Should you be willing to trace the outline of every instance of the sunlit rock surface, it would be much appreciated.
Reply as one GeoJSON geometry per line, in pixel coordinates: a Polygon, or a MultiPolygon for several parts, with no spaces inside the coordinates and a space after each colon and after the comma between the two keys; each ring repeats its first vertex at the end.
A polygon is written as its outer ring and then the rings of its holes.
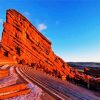
{"type": "Polygon", "coordinates": [[[21,64],[34,65],[32,66],[36,65],[37,67],[42,69],[47,72],[51,74],[56,74],[56,76],[60,77],[68,75],[71,77],[75,77],[74,76],[73,72],[71,73],[72,68],[65,63],[61,58],[54,54],[51,47],[51,42],[36,29],[25,17],[15,10],[9,9],[11,10],[7,10],[6,21],[3,26],[4,26],[3,33],[2,32],[1,46],[2,44],[1,51],[3,56],[7,58],[12,59],[15,61],[16,61],[21,64]]]}
{"type": "MultiPolygon", "coordinates": [[[[4,94],[4,98],[8,98],[4,100],[40,100],[41,96],[42,94],[43,96],[43,92],[42,89],[41,89],[35,85],[33,84],[28,83],[26,86],[26,82],[21,79],[20,78],[15,71],[13,66],[9,68],[9,76],[2,79],[0,79],[0,100],[1,100],[2,95],[1,97],[1,95],[4,94]],[[31,90],[28,94],[26,93],[23,94],[25,95],[21,95],[24,93],[22,91],[19,96],[18,93],[17,94],[16,92],[19,90],[20,91],[25,88],[26,88],[26,87],[31,90]],[[15,93],[13,98],[13,94],[11,98],[9,98],[9,96],[10,94],[11,96],[11,92],[12,93],[15,92],[16,94],[15,93]],[[18,85],[22,85],[21,88],[17,85],[20,84],[18,85]],[[5,94],[9,94],[9,95],[7,95],[5,94]],[[6,87],[6,91],[5,89],[6,87]]],[[[25,92],[27,92],[26,90],[25,92]]]]}
{"type": "MultiPolygon", "coordinates": [[[[0,64],[5,63],[18,64],[27,65],[33,67],[37,69],[41,69],[42,71],[47,73],[48,74],[62,79],[63,80],[69,79],[77,81],[82,84],[85,82],[86,84],[90,84],[90,83],[95,81],[96,80],[98,82],[95,78],[93,78],[89,75],[83,74],[85,73],[80,73],[75,69],[71,67],[53,52],[51,45],[51,42],[36,29],[24,16],[15,10],[11,9],[9,9],[8,11],[7,9],[6,19],[6,23],[5,21],[3,25],[4,27],[2,34],[2,37],[0,47],[0,64]]],[[[100,80],[99,81],[100,83],[100,80]]]]}

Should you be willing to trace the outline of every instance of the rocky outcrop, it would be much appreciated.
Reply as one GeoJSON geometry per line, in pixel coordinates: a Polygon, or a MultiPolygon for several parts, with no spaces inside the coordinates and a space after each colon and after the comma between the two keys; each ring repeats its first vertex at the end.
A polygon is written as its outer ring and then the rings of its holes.
{"type": "Polygon", "coordinates": [[[2,51],[4,56],[8,58],[12,58],[17,61],[17,62],[21,64],[25,64],[33,66],[37,66],[37,68],[40,68],[49,73],[54,73],[59,76],[68,75],[71,77],[75,77],[73,75],[73,73],[70,73],[72,69],[72,68],[65,63],[61,58],[54,54],[51,47],[51,42],[36,29],[25,17],[15,10],[11,9],[9,10],[7,10],[6,21],[3,26],[4,26],[3,32],[2,34],[2,38],[1,43],[2,41],[2,46],[1,51],[2,51]]]}
{"type": "Polygon", "coordinates": [[[14,97],[21,95],[24,95],[30,93],[31,90],[28,88],[27,89],[27,84],[23,83],[21,84],[16,84],[8,87],[0,88],[0,100],[2,100],[14,97]]]}
{"type": "Polygon", "coordinates": [[[6,63],[10,62],[11,63],[16,64],[16,62],[19,64],[28,65],[36,68],[41,69],[45,72],[53,76],[59,77],[63,79],[61,80],[72,79],[77,82],[80,82],[81,84],[86,83],[90,84],[91,80],[93,82],[97,79],[83,73],[80,73],[75,69],[71,67],[59,57],[54,53],[51,47],[51,42],[36,29],[25,17],[15,10],[11,9],[9,9],[8,11],[7,9],[6,21],[3,25],[4,27],[2,35],[1,43],[0,44],[0,64],[1,64],[3,60],[5,64],[6,61],[6,63]]]}
{"type": "Polygon", "coordinates": [[[4,63],[7,62],[7,63],[9,62],[15,64],[16,64],[16,61],[19,64],[28,65],[36,68],[41,69],[45,72],[53,76],[59,77],[63,79],[61,80],[72,79],[77,82],[80,82],[81,84],[85,83],[90,84],[90,81],[94,81],[93,82],[97,79],[83,73],[80,73],[75,69],[71,67],[53,52],[51,45],[51,42],[36,29],[24,16],[15,10],[11,9],[8,10],[7,11],[6,18],[6,22],[4,22],[3,27],[4,25],[3,34],[2,32],[2,37],[0,45],[0,62],[4,61],[4,63]]]}
{"type": "MultiPolygon", "coordinates": [[[[51,46],[51,42],[36,29],[24,16],[15,10],[11,9],[10,9],[8,10],[7,11],[6,18],[6,22],[4,22],[3,27],[4,25],[3,34],[2,32],[2,37],[0,45],[0,58],[1,60],[6,59],[8,59],[8,63],[9,61],[13,61],[15,63],[27,65],[32,66],[36,68],[41,69],[45,72],[51,75],[62,78],[62,80],[65,80],[67,78],[71,78],[77,80],[84,80],[82,81],[87,82],[92,78],[90,76],[86,76],[86,75],[82,73],[81,75],[76,69],[74,69],[67,64],[59,57],[54,53],[51,46]]],[[[7,60],[6,61],[7,63],[7,60]]]]}

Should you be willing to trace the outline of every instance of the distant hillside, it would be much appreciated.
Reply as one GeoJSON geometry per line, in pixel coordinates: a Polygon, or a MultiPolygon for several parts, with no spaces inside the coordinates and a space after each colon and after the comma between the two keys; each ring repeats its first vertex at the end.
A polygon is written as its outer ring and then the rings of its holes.
{"type": "Polygon", "coordinates": [[[100,69],[100,63],[90,62],[68,62],[69,65],[75,68],[82,69],[85,67],[96,69],[100,69]]]}

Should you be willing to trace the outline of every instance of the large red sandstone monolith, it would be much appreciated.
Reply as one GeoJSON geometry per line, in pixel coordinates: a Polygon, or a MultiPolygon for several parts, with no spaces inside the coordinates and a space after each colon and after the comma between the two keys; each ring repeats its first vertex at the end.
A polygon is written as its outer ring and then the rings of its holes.
{"type": "Polygon", "coordinates": [[[2,34],[2,38],[1,43],[2,41],[2,46],[1,51],[2,51],[4,56],[8,58],[11,58],[15,60],[19,63],[21,64],[36,65],[45,71],[47,71],[49,73],[59,73],[57,74],[61,76],[64,75],[68,75],[68,74],[72,76],[73,78],[73,76],[70,72],[70,68],[60,57],[56,56],[52,50],[51,46],[51,42],[36,29],[25,17],[15,10],[11,9],[9,10],[7,10],[6,21],[3,26],[4,26],[3,32],[2,34]]]}
{"type": "Polygon", "coordinates": [[[36,68],[39,68],[48,73],[55,76],[60,77],[63,79],[66,79],[66,76],[71,78],[75,78],[74,77],[79,75],[77,71],[77,75],[76,74],[73,68],[72,68],[65,62],[53,52],[51,46],[51,42],[36,29],[25,17],[15,10],[11,9],[7,10],[6,18],[6,22],[4,22],[4,27],[2,35],[0,52],[2,53],[0,57],[2,61],[2,57],[1,56],[5,57],[8,59],[14,59],[12,60],[17,61],[17,63],[30,65],[32,66],[36,66],[36,68]]]}

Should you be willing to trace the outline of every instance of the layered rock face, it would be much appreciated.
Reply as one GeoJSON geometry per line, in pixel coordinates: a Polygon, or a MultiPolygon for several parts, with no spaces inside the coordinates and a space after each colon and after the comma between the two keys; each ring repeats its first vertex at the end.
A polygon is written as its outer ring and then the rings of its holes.
{"type": "Polygon", "coordinates": [[[15,60],[19,63],[21,64],[25,64],[35,66],[51,73],[53,72],[57,74],[56,75],[60,76],[65,75],[71,75],[69,76],[73,77],[73,73],[70,73],[71,69],[71,67],[66,64],[61,58],[54,54],[51,47],[51,42],[38,31],[25,17],[15,10],[11,9],[9,10],[7,10],[6,21],[4,24],[4,29],[2,34],[2,38],[1,43],[2,41],[2,46],[1,51],[2,51],[4,56],[10,58],[14,59],[15,60]]]}
{"type": "Polygon", "coordinates": [[[45,72],[54,76],[62,78],[64,81],[67,77],[67,79],[73,79],[82,83],[84,82],[89,84],[91,82],[96,82],[94,81],[99,79],[93,78],[91,76],[81,73],[80,73],[75,69],[74,69],[67,64],[59,57],[53,52],[51,46],[51,42],[38,31],[25,17],[15,10],[11,9],[9,9],[8,11],[7,9],[6,22],[4,22],[4,27],[2,35],[2,37],[0,45],[0,62],[2,63],[3,61],[9,63],[9,62],[14,64],[19,63],[17,64],[29,65],[36,68],[41,69],[45,72]]]}

